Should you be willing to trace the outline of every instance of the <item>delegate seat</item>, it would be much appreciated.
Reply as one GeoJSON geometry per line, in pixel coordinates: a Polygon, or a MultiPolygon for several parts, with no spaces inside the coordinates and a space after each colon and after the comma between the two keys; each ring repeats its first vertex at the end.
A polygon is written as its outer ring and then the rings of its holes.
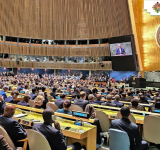
{"type": "Polygon", "coordinates": [[[53,96],[49,95],[48,96],[48,102],[52,102],[52,99],[54,99],[53,96]]]}
{"type": "Polygon", "coordinates": [[[46,104],[46,108],[51,108],[55,113],[58,109],[58,108],[53,102],[49,102],[46,104]]]}
{"type": "Polygon", "coordinates": [[[44,136],[40,133],[34,130],[31,129],[27,131],[27,134],[29,146],[30,150],[51,150],[51,148],[48,142],[44,136]]]}
{"type": "Polygon", "coordinates": [[[36,106],[35,105],[35,104],[34,100],[30,100],[29,102],[29,106],[32,107],[36,106]]]}
{"type": "MultiPolygon", "coordinates": [[[[11,148],[15,148],[15,146],[13,142],[8,134],[3,127],[0,126],[0,135],[3,135],[6,140],[6,141],[11,148]]],[[[23,149],[24,150],[26,150],[27,146],[27,139],[23,139],[25,140],[19,140],[19,142],[24,142],[23,149]]],[[[22,150],[22,148],[18,148],[18,150],[22,150]]]]}
{"type": "Polygon", "coordinates": [[[80,106],[76,105],[71,105],[69,109],[69,111],[74,111],[72,110],[76,111],[83,112],[83,110],[80,106]]]}
{"type": "Polygon", "coordinates": [[[156,116],[147,116],[144,118],[143,131],[143,136],[146,141],[151,142],[156,144],[160,144],[160,117],[156,116]]]}
{"type": "Polygon", "coordinates": [[[126,132],[115,129],[109,129],[109,149],[112,150],[130,150],[130,143],[128,135],[126,132]]]}

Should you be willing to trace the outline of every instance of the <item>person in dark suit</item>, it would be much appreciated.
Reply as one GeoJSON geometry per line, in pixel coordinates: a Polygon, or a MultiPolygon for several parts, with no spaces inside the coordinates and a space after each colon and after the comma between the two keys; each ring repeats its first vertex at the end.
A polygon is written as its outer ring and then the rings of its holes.
{"type": "Polygon", "coordinates": [[[0,115],[4,113],[4,109],[6,105],[4,100],[3,96],[0,95],[0,115]]]}
{"type": "Polygon", "coordinates": [[[122,98],[119,100],[122,101],[130,102],[130,100],[126,98],[126,93],[122,93],[122,98]]]}
{"type": "Polygon", "coordinates": [[[85,92],[86,93],[86,97],[88,101],[88,95],[91,94],[91,90],[86,86],[83,87],[82,86],[80,90],[85,92]]]}
{"type": "Polygon", "coordinates": [[[118,48],[116,50],[116,55],[126,55],[126,53],[124,49],[120,47],[122,46],[119,44],[118,43],[118,48]]]}
{"type": "Polygon", "coordinates": [[[16,107],[14,106],[16,105],[11,104],[9,105],[7,105],[4,110],[4,115],[2,116],[0,116],[0,126],[2,126],[6,131],[10,137],[16,147],[21,147],[23,146],[23,142],[16,142],[19,140],[25,139],[27,135],[26,131],[24,129],[19,123],[19,122],[13,119],[12,118],[15,112],[16,107]]]}
{"type": "Polygon", "coordinates": [[[96,97],[97,97],[97,92],[98,92],[97,88],[95,88],[92,90],[92,94],[96,97]]]}
{"type": "Polygon", "coordinates": [[[7,97],[6,92],[8,91],[9,87],[8,86],[4,86],[3,89],[2,91],[1,89],[1,94],[0,95],[2,95],[5,100],[7,97]]]}
{"type": "Polygon", "coordinates": [[[112,96],[111,95],[107,95],[106,98],[107,101],[106,102],[101,104],[101,105],[108,106],[117,107],[117,105],[111,102],[112,98],[112,96]]]}
{"type": "Polygon", "coordinates": [[[119,103],[120,97],[119,95],[115,95],[115,99],[112,103],[117,105],[117,107],[121,107],[125,105],[124,104],[120,102],[119,103]]]}
{"type": "Polygon", "coordinates": [[[158,98],[157,98],[154,105],[151,107],[151,112],[157,113],[156,112],[160,113],[160,99],[158,98]]]}
{"type": "Polygon", "coordinates": [[[89,104],[96,104],[94,102],[95,96],[92,94],[91,93],[88,97],[89,101],[89,104]]]}
{"type": "Polygon", "coordinates": [[[148,104],[149,104],[149,103],[143,95],[141,96],[140,97],[139,103],[148,104]]]}
{"type": "Polygon", "coordinates": [[[19,95],[19,91],[18,90],[14,90],[11,92],[11,96],[7,97],[5,100],[5,102],[12,103],[14,103],[14,101],[17,97],[19,95]]]}
{"type": "Polygon", "coordinates": [[[85,110],[86,105],[89,104],[89,101],[85,100],[86,98],[86,93],[83,91],[81,91],[80,94],[80,99],[78,99],[74,101],[74,105],[78,105],[79,106],[84,110],[85,110]]]}
{"type": "Polygon", "coordinates": [[[3,135],[0,135],[0,150],[13,150],[8,144],[6,140],[3,135]]]}
{"type": "Polygon", "coordinates": [[[31,98],[31,100],[33,100],[38,96],[34,93],[36,93],[36,88],[34,86],[32,89],[32,93],[30,94],[31,98]]]}
{"type": "Polygon", "coordinates": [[[81,149],[81,145],[78,143],[74,143],[74,144],[67,147],[66,144],[65,138],[64,137],[60,129],[60,124],[52,118],[55,114],[54,113],[52,109],[47,109],[43,111],[43,115],[44,123],[40,123],[36,124],[33,126],[33,130],[35,130],[41,133],[47,140],[52,150],[65,150],[70,147],[73,148],[70,150],[79,150],[81,149]],[[54,124],[55,128],[52,127],[52,123],[54,124]]]}
{"type": "Polygon", "coordinates": [[[77,97],[76,93],[72,93],[72,97],[71,101],[75,101],[73,100],[77,99],[77,97]]]}
{"type": "Polygon", "coordinates": [[[100,95],[102,94],[97,94],[97,98],[98,99],[94,100],[94,104],[95,103],[100,105],[105,102],[103,101],[101,101],[102,96],[100,95]]]}
{"type": "Polygon", "coordinates": [[[116,129],[126,132],[128,134],[130,141],[130,150],[148,150],[148,145],[146,141],[142,141],[142,139],[141,139],[138,126],[130,121],[128,118],[130,114],[130,112],[129,107],[123,106],[120,111],[120,112],[122,116],[122,118],[120,119],[113,120],[110,125],[110,128],[115,129],[116,129]]]}
{"type": "Polygon", "coordinates": [[[50,94],[55,100],[57,95],[56,92],[57,88],[53,88],[51,93],[50,94]]]}
{"type": "Polygon", "coordinates": [[[64,108],[63,107],[64,100],[66,100],[66,94],[65,93],[61,93],[60,95],[60,99],[56,99],[55,101],[55,105],[60,109],[64,108]]]}
{"type": "Polygon", "coordinates": [[[45,90],[46,92],[46,87],[43,86],[42,88],[42,92],[44,92],[44,98],[47,103],[48,101],[47,91],[46,93],[45,90]]]}
{"type": "Polygon", "coordinates": [[[27,96],[24,96],[23,100],[17,103],[19,105],[25,106],[29,107],[29,102],[31,99],[30,95],[25,95],[27,96]]]}

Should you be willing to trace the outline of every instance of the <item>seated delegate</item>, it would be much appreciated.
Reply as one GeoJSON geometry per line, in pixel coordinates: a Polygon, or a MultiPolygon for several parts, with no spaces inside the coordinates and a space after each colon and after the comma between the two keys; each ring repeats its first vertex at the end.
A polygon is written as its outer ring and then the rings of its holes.
{"type": "Polygon", "coordinates": [[[120,111],[120,112],[122,116],[122,118],[120,119],[112,120],[110,126],[110,128],[116,129],[124,131],[128,134],[130,141],[130,150],[148,150],[148,143],[146,141],[142,141],[139,131],[138,125],[135,124],[131,122],[128,118],[130,114],[130,112],[129,107],[123,106],[120,111]]]}
{"type": "Polygon", "coordinates": [[[17,103],[18,105],[27,106],[29,107],[29,102],[31,99],[30,95],[26,95],[26,97],[25,95],[22,101],[17,103]]]}
{"type": "Polygon", "coordinates": [[[63,108],[61,109],[59,109],[55,112],[62,113],[72,115],[72,113],[73,112],[69,111],[69,107],[71,106],[71,101],[69,100],[65,100],[63,104],[63,108]]]}
{"type": "Polygon", "coordinates": [[[74,105],[77,105],[80,106],[84,111],[86,106],[88,103],[89,105],[89,101],[86,100],[86,93],[83,91],[81,91],[80,94],[80,99],[74,100],[74,105]]]}
{"type": "Polygon", "coordinates": [[[54,115],[54,113],[52,109],[47,109],[43,111],[43,115],[44,123],[39,123],[34,125],[33,128],[35,130],[41,133],[47,140],[48,141],[50,146],[52,150],[65,150],[70,147],[71,147],[71,150],[79,150],[81,149],[81,145],[78,143],[73,143],[72,145],[68,146],[67,147],[65,139],[61,131],[60,124],[56,121],[54,120],[52,116],[54,115]],[[52,127],[52,125],[53,123],[55,128],[52,127]]]}
{"type": "Polygon", "coordinates": [[[11,95],[12,96],[7,97],[5,100],[5,102],[12,103],[14,103],[14,99],[15,101],[18,95],[19,95],[19,91],[17,90],[12,90],[11,95]]]}
{"type": "Polygon", "coordinates": [[[23,142],[18,142],[18,140],[21,140],[26,138],[27,134],[26,132],[19,122],[14,119],[12,119],[12,118],[14,114],[16,109],[15,105],[11,104],[9,105],[7,105],[4,110],[4,115],[2,116],[0,116],[0,126],[2,126],[6,131],[10,137],[16,147],[23,147],[23,142]]]}
{"type": "Polygon", "coordinates": [[[37,96],[35,100],[34,99],[35,104],[34,108],[43,109],[42,107],[43,101],[44,100],[43,96],[39,95],[40,96],[37,96]]]}

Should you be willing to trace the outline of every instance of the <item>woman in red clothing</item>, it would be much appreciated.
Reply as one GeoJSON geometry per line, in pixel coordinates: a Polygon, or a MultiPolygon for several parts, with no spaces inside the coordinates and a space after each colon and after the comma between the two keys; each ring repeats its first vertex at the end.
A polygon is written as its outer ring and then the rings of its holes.
{"type": "Polygon", "coordinates": [[[113,76],[112,81],[114,84],[115,82],[115,78],[113,76]]]}

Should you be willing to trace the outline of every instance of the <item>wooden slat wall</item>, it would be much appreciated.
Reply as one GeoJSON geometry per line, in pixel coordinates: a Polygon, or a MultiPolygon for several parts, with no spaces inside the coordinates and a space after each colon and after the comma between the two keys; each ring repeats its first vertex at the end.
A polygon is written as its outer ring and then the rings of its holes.
{"type": "Polygon", "coordinates": [[[42,47],[24,46],[13,45],[7,44],[0,44],[0,53],[18,54],[19,55],[34,55],[51,56],[110,56],[110,52],[109,45],[104,47],[98,47],[80,48],[64,48],[42,47]]]}
{"type": "Polygon", "coordinates": [[[104,67],[101,67],[99,63],[95,64],[97,63],[85,64],[86,63],[80,64],[74,64],[58,63],[39,63],[33,62],[35,63],[31,62],[19,62],[19,66],[16,61],[0,61],[0,67],[18,68],[37,68],[44,69],[42,68],[47,69],[61,69],[78,70],[112,70],[112,64],[111,62],[105,63],[104,62],[104,67]]]}
{"type": "Polygon", "coordinates": [[[70,40],[77,39],[93,39],[113,37],[128,35],[132,34],[131,26],[128,8],[127,0],[0,0],[0,6],[1,10],[0,17],[0,35],[14,36],[19,37],[24,37],[42,39],[70,40]]]}

